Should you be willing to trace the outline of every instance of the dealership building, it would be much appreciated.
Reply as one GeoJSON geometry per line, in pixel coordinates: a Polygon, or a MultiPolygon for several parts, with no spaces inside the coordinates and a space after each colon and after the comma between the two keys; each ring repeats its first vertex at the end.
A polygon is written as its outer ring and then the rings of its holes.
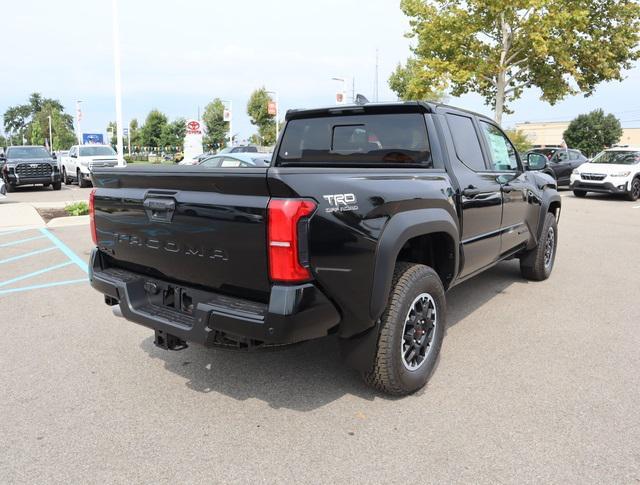
{"type": "MultiPolygon", "coordinates": [[[[519,131],[523,132],[531,143],[536,146],[561,145],[563,140],[563,133],[568,127],[570,122],[566,121],[558,122],[531,122],[517,123],[515,127],[519,131]]],[[[640,128],[624,128],[622,137],[618,144],[625,145],[636,145],[640,146],[640,128]]]]}

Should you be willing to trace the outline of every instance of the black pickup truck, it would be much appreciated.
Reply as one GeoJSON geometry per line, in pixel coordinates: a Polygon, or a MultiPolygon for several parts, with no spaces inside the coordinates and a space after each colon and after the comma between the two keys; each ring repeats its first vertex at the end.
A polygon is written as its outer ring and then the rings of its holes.
{"type": "Polygon", "coordinates": [[[544,155],[530,154],[525,170],[512,144],[497,125],[485,117],[443,105],[418,102],[404,102],[289,111],[269,168],[150,167],[94,170],[90,207],[92,235],[96,245],[90,261],[90,281],[119,315],[155,330],[155,344],[167,349],[182,349],[191,341],[205,346],[247,350],[289,344],[331,335],[338,336],[345,360],[361,371],[368,383],[389,394],[408,394],[424,386],[435,365],[446,328],[445,291],[505,259],[519,258],[524,278],[544,281],[551,273],[555,258],[561,201],[552,178],[538,171],[546,162],[544,155]]]}

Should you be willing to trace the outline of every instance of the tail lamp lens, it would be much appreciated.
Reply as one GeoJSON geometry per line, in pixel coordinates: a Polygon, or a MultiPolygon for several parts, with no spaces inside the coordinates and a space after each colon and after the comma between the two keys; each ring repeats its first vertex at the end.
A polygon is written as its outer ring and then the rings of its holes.
{"type": "Polygon", "coordinates": [[[301,242],[306,246],[306,241],[300,241],[299,237],[306,237],[305,231],[299,231],[299,227],[302,221],[310,216],[316,210],[316,202],[302,199],[271,199],[268,206],[268,248],[270,277],[272,281],[291,282],[299,282],[311,279],[311,274],[308,268],[301,264],[300,259],[301,242]]]}

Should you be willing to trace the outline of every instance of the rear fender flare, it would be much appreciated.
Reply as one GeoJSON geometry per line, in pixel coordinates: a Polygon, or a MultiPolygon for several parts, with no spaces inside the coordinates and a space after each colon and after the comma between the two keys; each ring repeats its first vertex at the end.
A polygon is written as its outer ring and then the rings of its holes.
{"type": "Polygon", "coordinates": [[[414,237],[437,233],[446,233],[454,242],[454,276],[458,274],[459,258],[459,231],[457,223],[449,212],[442,208],[430,208],[404,212],[394,215],[385,226],[378,242],[375,258],[375,264],[370,306],[370,315],[373,321],[378,321],[386,306],[391,287],[394,270],[397,258],[405,243],[414,237]]]}

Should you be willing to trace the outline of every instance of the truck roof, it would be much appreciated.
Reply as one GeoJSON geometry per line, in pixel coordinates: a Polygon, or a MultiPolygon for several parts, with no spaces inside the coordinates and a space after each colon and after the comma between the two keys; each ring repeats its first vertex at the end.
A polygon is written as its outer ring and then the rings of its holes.
{"type": "Polygon", "coordinates": [[[441,103],[426,101],[400,101],[396,102],[371,103],[359,104],[337,105],[332,106],[306,109],[292,109],[287,111],[285,120],[308,118],[358,113],[369,114],[400,113],[408,113],[412,112],[425,113],[434,113],[441,109],[463,112],[469,114],[492,121],[490,118],[484,115],[460,108],[441,103]]]}

